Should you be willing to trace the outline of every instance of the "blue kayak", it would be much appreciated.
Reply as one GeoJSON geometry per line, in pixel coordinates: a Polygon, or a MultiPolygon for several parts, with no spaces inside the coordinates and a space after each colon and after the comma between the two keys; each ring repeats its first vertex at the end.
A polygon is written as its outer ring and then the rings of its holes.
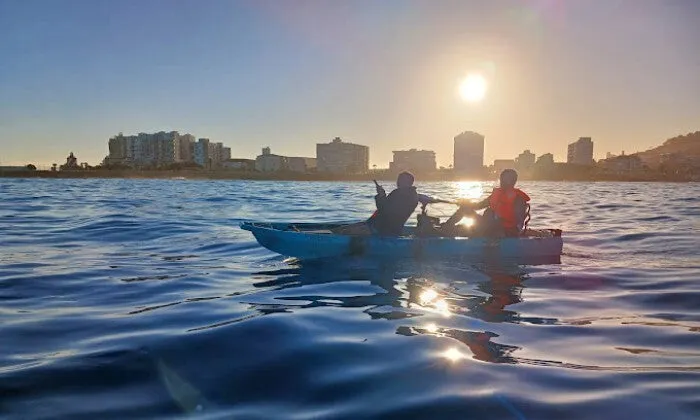
{"type": "Polygon", "coordinates": [[[563,245],[560,229],[550,229],[528,230],[520,237],[495,238],[441,237],[436,236],[422,237],[414,235],[415,227],[407,226],[402,236],[388,237],[369,235],[344,235],[333,233],[332,229],[343,225],[339,224],[242,222],[241,228],[252,233],[260,245],[283,256],[306,260],[346,256],[361,256],[398,258],[457,259],[482,262],[498,259],[511,260],[526,264],[532,261],[552,260],[554,263],[561,256],[563,245]]]}

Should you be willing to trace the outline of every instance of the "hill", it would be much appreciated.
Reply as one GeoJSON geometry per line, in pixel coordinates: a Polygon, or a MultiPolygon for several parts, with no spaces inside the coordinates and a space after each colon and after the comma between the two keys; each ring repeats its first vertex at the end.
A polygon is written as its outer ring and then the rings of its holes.
{"type": "Polygon", "coordinates": [[[668,139],[661,145],[657,147],[637,154],[645,164],[651,167],[656,167],[660,165],[663,156],[674,156],[686,158],[700,158],[700,130],[686,135],[682,135],[668,139]]]}

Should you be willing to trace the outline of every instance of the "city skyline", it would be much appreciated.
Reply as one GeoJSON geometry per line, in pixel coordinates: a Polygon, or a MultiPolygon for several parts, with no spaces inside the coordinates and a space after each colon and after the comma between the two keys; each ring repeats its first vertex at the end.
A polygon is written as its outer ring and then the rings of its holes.
{"type": "MultiPolygon", "coordinates": [[[[123,165],[134,167],[161,167],[173,164],[195,163],[201,167],[221,166],[227,161],[253,160],[258,161],[265,158],[261,166],[257,164],[255,169],[263,172],[280,170],[286,168],[288,159],[314,160],[312,167],[316,168],[316,160],[319,159],[319,170],[323,172],[348,173],[366,172],[371,168],[396,170],[401,167],[407,170],[413,170],[406,165],[416,165],[423,170],[452,169],[462,174],[479,173],[483,167],[497,166],[506,162],[523,162],[530,161],[533,166],[538,156],[527,149],[513,159],[496,159],[490,162],[486,160],[484,152],[486,137],[480,133],[469,131],[458,133],[454,138],[454,148],[453,161],[448,166],[437,165],[437,156],[433,150],[412,148],[392,151],[393,159],[386,165],[369,165],[370,146],[351,143],[336,137],[326,143],[316,143],[316,157],[291,156],[272,152],[270,146],[261,147],[262,152],[253,159],[233,155],[230,148],[219,142],[211,142],[209,138],[198,138],[190,133],[182,134],[176,131],[169,132],[161,131],[154,133],[143,133],[127,135],[120,133],[108,139],[108,154],[101,163],[106,166],[123,165]]],[[[590,137],[580,137],[577,141],[568,144],[566,162],[581,165],[590,165],[595,163],[594,154],[594,143],[590,137]]],[[[547,152],[538,157],[550,156],[554,164],[554,154],[547,152]]],[[[608,152],[606,158],[618,156],[608,152]]],[[[307,163],[300,163],[300,167],[308,167],[307,163]]]]}
{"type": "Polygon", "coordinates": [[[283,155],[312,156],[316,144],[338,136],[347,141],[370,146],[370,165],[387,166],[394,150],[429,149],[436,152],[438,167],[452,163],[453,136],[467,128],[486,135],[485,163],[512,157],[526,148],[538,155],[551,152],[557,161],[566,161],[567,145],[583,136],[596,140],[595,159],[624,150],[629,154],[659,145],[666,138],[696,130],[700,108],[700,55],[692,54],[700,29],[694,23],[700,16],[700,4],[691,0],[658,1],[565,2],[555,1],[451,2],[401,1],[340,3],[316,1],[240,1],[120,3],[76,0],[41,4],[0,0],[0,51],[5,59],[0,69],[0,112],[1,164],[49,164],[62,161],[71,149],[81,160],[97,164],[106,155],[104,140],[118,132],[188,131],[231,146],[234,157],[255,157],[264,144],[283,155]],[[460,98],[461,81],[473,71],[483,75],[488,85],[482,101],[466,102],[460,98]]]}

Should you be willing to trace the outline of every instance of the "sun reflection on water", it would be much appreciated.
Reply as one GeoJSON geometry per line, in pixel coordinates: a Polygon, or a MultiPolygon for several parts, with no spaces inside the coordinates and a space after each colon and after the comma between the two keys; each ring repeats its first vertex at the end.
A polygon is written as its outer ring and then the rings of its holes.
{"type": "Polygon", "coordinates": [[[436,324],[432,323],[429,323],[424,327],[426,331],[433,334],[438,332],[438,328],[436,324]]]}
{"type": "Polygon", "coordinates": [[[436,300],[435,305],[436,309],[444,316],[450,316],[451,314],[450,315],[449,305],[445,299],[441,299],[437,301],[436,300]]]}
{"type": "Polygon", "coordinates": [[[455,347],[451,347],[442,353],[441,356],[453,363],[465,358],[468,357],[457,348],[455,347]]]}
{"type": "Polygon", "coordinates": [[[482,183],[477,181],[461,181],[456,183],[457,190],[456,192],[459,199],[473,200],[477,200],[482,197],[483,193],[482,187],[482,183]]]}
{"type": "Polygon", "coordinates": [[[425,289],[420,295],[420,300],[422,305],[427,305],[431,303],[432,301],[438,297],[438,293],[435,290],[431,289],[425,289]]]}
{"type": "Polygon", "coordinates": [[[438,299],[439,295],[434,289],[426,289],[421,292],[419,296],[420,304],[424,306],[427,306],[432,304],[437,311],[446,317],[451,315],[449,305],[446,299],[442,298],[438,299]]]}

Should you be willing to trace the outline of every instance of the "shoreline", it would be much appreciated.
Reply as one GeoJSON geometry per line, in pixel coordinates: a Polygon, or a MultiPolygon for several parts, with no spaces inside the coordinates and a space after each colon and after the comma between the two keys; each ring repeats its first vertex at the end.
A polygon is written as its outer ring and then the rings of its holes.
{"type": "MultiPolygon", "coordinates": [[[[385,172],[350,175],[311,173],[272,173],[229,171],[175,170],[91,170],[69,171],[38,171],[12,171],[0,172],[0,178],[31,178],[54,179],[91,179],[95,178],[116,179],[179,179],[183,178],[187,180],[234,180],[332,182],[370,182],[374,179],[385,181],[395,181],[396,174],[385,172]]],[[[520,176],[520,181],[584,182],[666,182],[675,183],[698,182],[699,179],[676,178],[661,176],[661,174],[611,175],[591,175],[579,176],[571,174],[556,176],[520,176]]],[[[453,174],[438,173],[434,174],[415,174],[418,181],[436,182],[485,181],[494,181],[495,177],[461,177],[453,174]]]]}

